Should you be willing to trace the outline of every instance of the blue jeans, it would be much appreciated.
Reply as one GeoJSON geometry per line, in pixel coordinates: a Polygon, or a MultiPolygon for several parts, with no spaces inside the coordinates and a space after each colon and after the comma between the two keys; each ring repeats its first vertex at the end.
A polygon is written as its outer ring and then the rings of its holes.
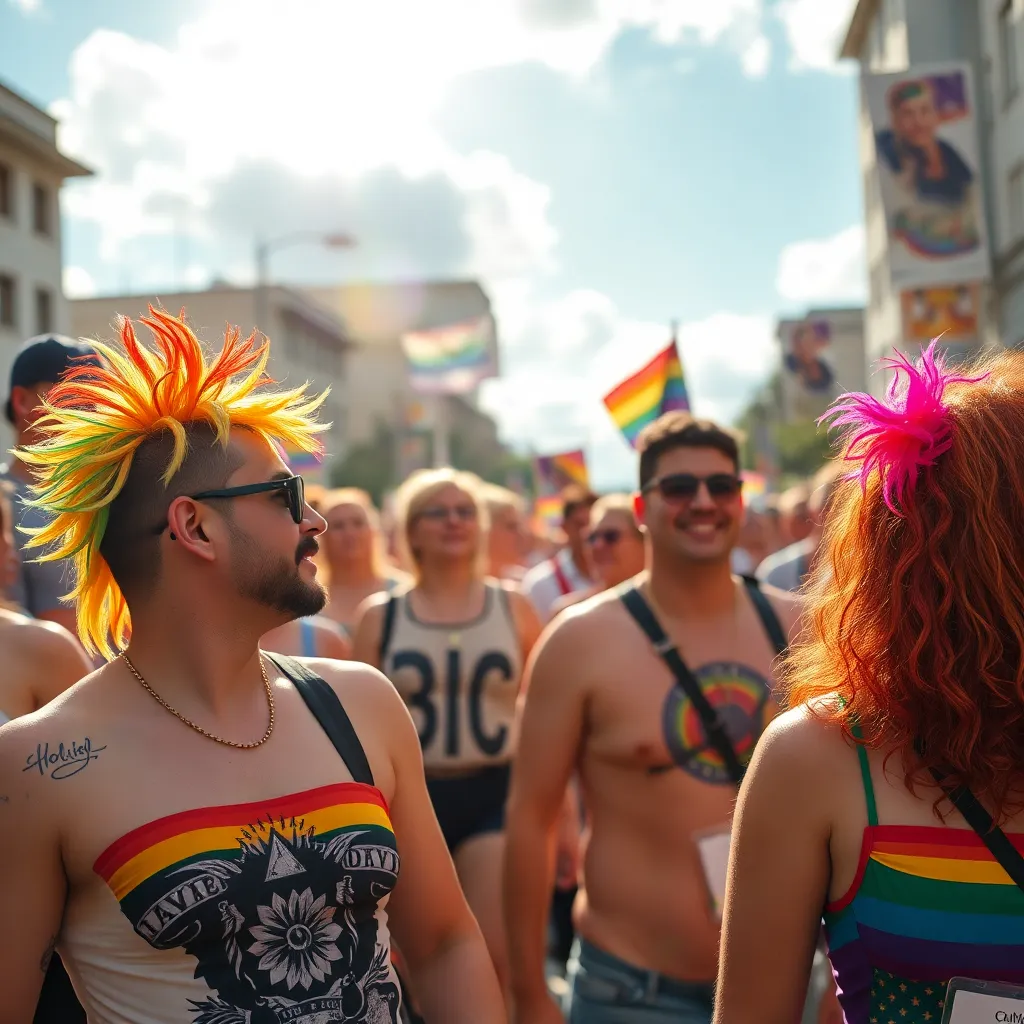
{"type": "Polygon", "coordinates": [[[569,1024],[711,1024],[714,987],[712,983],[690,983],[668,978],[655,972],[636,967],[604,952],[583,940],[577,939],[568,966],[569,993],[566,1011],[569,1024]]]}

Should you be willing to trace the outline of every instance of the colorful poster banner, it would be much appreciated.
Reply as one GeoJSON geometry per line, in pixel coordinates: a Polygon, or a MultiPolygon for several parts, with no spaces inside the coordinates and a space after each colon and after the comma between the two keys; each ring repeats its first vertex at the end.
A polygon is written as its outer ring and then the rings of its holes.
{"type": "Polygon", "coordinates": [[[977,111],[971,67],[964,62],[922,66],[898,73],[864,75],[863,86],[873,128],[882,202],[890,240],[888,259],[894,285],[899,289],[986,279],[989,273],[989,252],[983,208],[983,189],[979,155],[977,111]]]}
{"type": "Polygon", "coordinates": [[[493,319],[488,314],[457,323],[420,331],[408,332],[402,336],[402,346],[407,360],[411,389],[424,394],[463,394],[473,390],[484,380],[495,375],[496,369],[493,319]]]}
{"type": "Polygon", "coordinates": [[[690,409],[682,365],[675,339],[643,367],[616,387],[603,400],[612,418],[631,446],[635,447],[637,439],[643,428],[667,412],[690,409]]]}
{"type": "Polygon", "coordinates": [[[940,337],[943,344],[975,344],[980,339],[981,287],[979,283],[973,282],[953,286],[923,288],[901,292],[901,305],[904,341],[909,344],[927,345],[931,340],[940,337]]]}

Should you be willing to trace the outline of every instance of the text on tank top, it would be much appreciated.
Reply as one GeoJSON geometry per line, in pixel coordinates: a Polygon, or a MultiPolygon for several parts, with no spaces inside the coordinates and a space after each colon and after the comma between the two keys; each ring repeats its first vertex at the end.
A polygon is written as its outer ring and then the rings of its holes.
{"type": "Polygon", "coordinates": [[[413,716],[419,733],[426,769],[472,769],[509,761],[514,751],[515,709],[523,667],[520,641],[506,591],[498,585],[487,584],[482,614],[470,622],[450,626],[418,622],[410,607],[408,594],[396,594],[392,631],[382,656],[383,671],[397,688],[413,716]]]}
{"type": "MultiPolygon", "coordinates": [[[[58,947],[93,1024],[120,1024],[317,1024],[333,1019],[370,1024],[398,1024],[401,1001],[399,984],[391,964],[386,905],[400,873],[399,854],[385,798],[375,786],[359,740],[338,703],[349,737],[349,753],[323,721],[331,712],[309,704],[357,781],[330,784],[303,792],[242,804],[196,808],[156,819],[115,840],[93,863],[104,890],[88,891],[68,905],[58,947]]],[[[303,692],[293,672],[305,671],[294,660],[272,655],[303,692]]]]}

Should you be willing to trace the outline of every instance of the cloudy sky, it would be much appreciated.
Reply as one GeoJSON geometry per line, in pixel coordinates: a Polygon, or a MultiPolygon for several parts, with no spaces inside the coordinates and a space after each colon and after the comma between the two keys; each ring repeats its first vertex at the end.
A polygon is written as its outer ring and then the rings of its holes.
{"type": "Polygon", "coordinates": [[[852,0],[288,0],[88,0],[0,0],[0,78],[60,117],[62,146],[98,171],[96,179],[67,187],[64,197],[66,285],[71,295],[202,287],[214,278],[251,282],[253,236],[304,228],[345,229],[361,243],[349,253],[296,249],[273,257],[275,279],[318,282],[469,275],[480,278],[494,301],[503,349],[504,377],[487,385],[484,399],[510,441],[544,451],[585,445],[598,483],[619,484],[630,478],[633,458],[606,418],[599,396],[666,342],[670,320],[677,319],[690,394],[699,413],[730,419],[774,366],[773,320],[815,304],[844,304],[862,299],[864,284],[860,183],[856,150],[856,78],[833,60],[852,0]]]}

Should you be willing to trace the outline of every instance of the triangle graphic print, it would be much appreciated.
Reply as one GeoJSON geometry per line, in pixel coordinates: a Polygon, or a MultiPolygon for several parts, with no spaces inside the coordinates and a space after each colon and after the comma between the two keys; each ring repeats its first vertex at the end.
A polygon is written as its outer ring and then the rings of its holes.
{"type": "Polygon", "coordinates": [[[272,836],[269,857],[269,862],[265,879],[267,881],[304,873],[306,869],[301,864],[289,850],[279,836],[275,832],[272,836]]]}

